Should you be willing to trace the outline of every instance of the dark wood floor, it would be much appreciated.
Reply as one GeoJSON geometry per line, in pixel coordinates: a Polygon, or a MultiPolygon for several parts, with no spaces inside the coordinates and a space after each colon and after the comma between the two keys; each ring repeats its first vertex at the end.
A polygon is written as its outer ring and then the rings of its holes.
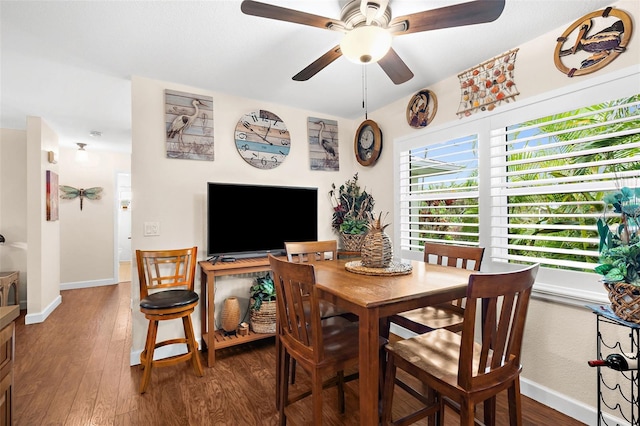
{"type": "MultiPolygon", "coordinates": [[[[206,368],[204,378],[196,377],[188,364],[154,370],[149,390],[143,396],[138,393],[140,373],[139,366],[129,367],[131,340],[130,283],[113,286],[62,291],[62,303],[43,324],[24,325],[24,310],[17,323],[16,335],[15,390],[15,425],[276,425],[278,417],[274,404],[275,374],[275,355],[273,338],[217,352],[217,362],[213,368],[206,368]]],[[[358,425],[358,390],[356,381],[348,384],[346,395],[346,414],[342,415],[337,412],[335,388],[324,392],[324,425],[358,425]]],[[[524,425],[559,425],[570,426],[583,424],[524,397],[524,425]]],[[[306,399],[291,407],[288,425],[309,424],[310,401],[306,399]]],[[[412,399],[399,392],[393,410],[401,410],[412,404],[412,399]]],[[[499,400],[499,426],[508,424],[504,397],[499,400]]],[[[295,388],[308,385],[305,375],[300,368],[295,388]]],[[[446,426],[456,425],[458,419],[454,413],[447,413],[446,426]]]]}

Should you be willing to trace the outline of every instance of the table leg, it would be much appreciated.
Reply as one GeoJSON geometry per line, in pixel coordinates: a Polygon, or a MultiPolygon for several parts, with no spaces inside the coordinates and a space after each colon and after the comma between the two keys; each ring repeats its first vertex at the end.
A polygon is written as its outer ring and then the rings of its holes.
{"type": "Polygon", "coordinates": [[[379,424],[378,405],[379,397],[378,393],[379,375],[379,313],[377,309],[366,309],[359,317],[359,366],[360,398],[360,424],[368,426],[379,424]]]}

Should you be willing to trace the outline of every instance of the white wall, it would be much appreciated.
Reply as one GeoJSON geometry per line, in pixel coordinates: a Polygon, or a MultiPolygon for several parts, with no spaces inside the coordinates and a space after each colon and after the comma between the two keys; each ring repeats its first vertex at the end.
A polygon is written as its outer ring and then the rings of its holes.
{"type": "Polygon", "coordinates": [[[101,200],[93,200],[84,198],[82,211],[79,198],[69,200],[59,199],[60,221],[60,248],[61,254],[60,275],[61,289],[66,289],[118,283],[117,263],[117,247],[116,224],[118,213],[118,197],[117,176],[118,172],[128,172],[130,168],[130,155],[125,153],[94,151],[89,144],[86,148],[89,155],[89,161],[85,163],[76,163],[75,158],[76,148],[61,148],[59,158],[59,184],[78,188],[102,187],[101,200]]]}
{"type": "Polygon", "coordinates": [[[45,178],[47,169],[58,173],[57,165],[47,163],[47,151],[58,152],[58,137],[43,119],[36,117],[27,117],[27,145],[26,149],[27,189],[27,275],[28,279],[27,292],[27,313],[25,320],[26,324],[41,322],[61,303],[60,288],[60,236],[59,221],[46,221],[46,187],[45,178]]]}

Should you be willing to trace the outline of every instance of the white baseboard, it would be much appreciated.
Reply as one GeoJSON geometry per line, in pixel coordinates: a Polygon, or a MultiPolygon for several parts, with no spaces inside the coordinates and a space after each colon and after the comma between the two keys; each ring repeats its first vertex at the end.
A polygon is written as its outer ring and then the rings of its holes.
{"type": "Polygon", "coordinates": [[[25,317],[25,325],[40,323],[44,322],[49,315],[62,303],[62,298],[59,294],[42,312],[36,313],[28,313],[25,317]]]}
{"type": "Polygon", "coordinates": [[[67,290],[85,288],[104,286],[117,284],[118,282],[117,280],[112,278],[113,279],[106,279],[87,281],[76,282],[62,283],[60,285],[60,290],[67,290]]]}

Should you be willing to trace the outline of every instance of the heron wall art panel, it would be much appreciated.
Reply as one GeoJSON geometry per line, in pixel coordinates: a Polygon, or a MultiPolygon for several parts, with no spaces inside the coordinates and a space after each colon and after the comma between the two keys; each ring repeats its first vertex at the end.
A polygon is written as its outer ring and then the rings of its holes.
{"type": "Polygon", "coordinates": [[[166,152],[167,158],[214,161],[213,110],[213,97],[175,91],[166,89],[165,94],[165,116],[166,152]]]}
{"type": "Polygon", "coordinates": [[[333,120],[310,117],[308,119],[308,135],[310,162],[310,166],[311,170],[322,170],[339,171],[338,129],[338,125],[337,121],[333,120]]]}

